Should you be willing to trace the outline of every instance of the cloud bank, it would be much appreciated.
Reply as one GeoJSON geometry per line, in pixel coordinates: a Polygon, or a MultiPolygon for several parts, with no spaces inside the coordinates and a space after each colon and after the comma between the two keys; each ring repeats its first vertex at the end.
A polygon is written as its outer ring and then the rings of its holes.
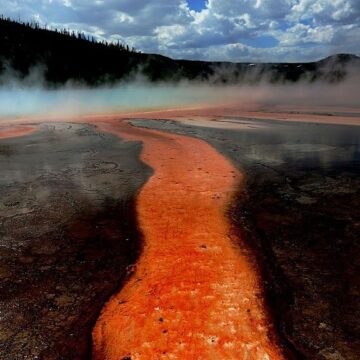
{"type": "Polygon", "coordinates": [[[14,19],[35,20],[50,27],[67,28],[78,30],[102,39],[124,42],[144,52],[158,53],[175,58],[213,60],[276,62],[281,61],[312,61],[339,52],[360,54],[360,0],[211,0],[205,1],[203,10],[192,10],[192,1],[180,0],[41,0],[0,0],[1,13],[14,19]]]}

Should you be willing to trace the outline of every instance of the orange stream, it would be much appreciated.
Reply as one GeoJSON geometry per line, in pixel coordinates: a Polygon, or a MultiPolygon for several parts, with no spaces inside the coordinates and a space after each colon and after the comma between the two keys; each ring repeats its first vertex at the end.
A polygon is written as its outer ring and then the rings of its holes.
{"type": "Polygon", "coordinates": [[[0,127],[0,139],[23,136],[31,133],[36,130],[35,129],[34,127],[24,126],[18,126],[16,125],[14,126],[0,127]]]}
{"type": "Polygon", "coordinates": [[[261,289],[255,266],[230,238],[230,227],[225,215],[226,208],[241,177],[235,168],[204,141],[152,130],[137,129],[120,122],[98,123],[99,129],[117,134],[123,138],[143,142],[142,160],[154,169],[154,173],[137,197],[138,222],[144,235],[144,249],[134,274],[124,288],[106,304],[93,332],[93,355],[96,360],[108,359],[115,360],[128,359],[214,359],[284,359],[280,348],[269,340],[271,329],[264,308],[261,289]]]}

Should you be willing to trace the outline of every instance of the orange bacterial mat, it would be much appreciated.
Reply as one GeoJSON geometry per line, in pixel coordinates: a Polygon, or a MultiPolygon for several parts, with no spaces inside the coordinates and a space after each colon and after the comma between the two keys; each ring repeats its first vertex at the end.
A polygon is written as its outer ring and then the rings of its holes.
{"type": "Polygon", "coordinates": [[[127,140],[143,141],[142,160],[154,169],[154,173],[138,195],[137,202],[138,222],[144,237],[144,248],[133,275],[120,292],[112,297],[105,306],[93,332],[93,356],[95,360],[148,359],[220,359],[257,359],[261,360],[284,359],[280,347],[269,338],[272,331],[264,306],[259,278],[255,267],[245,254],[230,238],[230,225],[225,215],[227,207],[237,186],[241,180],[241,174],[224,158],[205,142],[199,139],[136,128],[121,122],[98,123],[100,130],[112,132],[127,140]]]}
{"type": "Polygon", "coordinates": [[[29,134],[36,130],[35,129],[34,127],[25,126],[21,126],[13,125],[15,126],[0,127],[0,139],[1,139],[24,136],[29,134]]]}

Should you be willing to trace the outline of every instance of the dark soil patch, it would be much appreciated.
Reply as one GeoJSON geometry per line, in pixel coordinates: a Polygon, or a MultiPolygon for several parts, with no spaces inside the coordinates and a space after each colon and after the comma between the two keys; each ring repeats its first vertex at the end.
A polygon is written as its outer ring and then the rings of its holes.
{"type": "Polygon", "coordinates": [[[52,124],[42,126],[40,131],[28,137],[1,140],[5,153],[0,153],[1,178],[0,183],[0,298],[1,321],[0,342],[0,358],[4,360],[37,359],[72,360],[89,359],[91,355],[91,331],[104,304],[118,289],[131,271],[131,266],[136,260],[141,248],[140,235],[137,229],[134,196],[151,172],[138,159],[141,147],[138,143],[124,142],[110,134],[101,134],[88,125],[52,124]]]}

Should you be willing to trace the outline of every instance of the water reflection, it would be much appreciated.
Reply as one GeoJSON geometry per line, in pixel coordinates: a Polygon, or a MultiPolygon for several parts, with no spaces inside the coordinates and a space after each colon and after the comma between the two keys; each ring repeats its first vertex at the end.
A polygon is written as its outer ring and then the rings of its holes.
{"type": "Polygon", "coordinates": [[[274,167],[288,166],[289,170],[293,168],[306,170],[315,168],[327,170],[341,167],[359,170],[360,156],[360,126],[335,125],[265,120],[259,120],[231,117],[223,117],[218,123],[234,124],[239,126],[234,126],[230,129],[226,126],[222,128],[212,126],[206,127],[204,120],[194,128],[189,121],[186,125],[173,121],[136,120],[131,122],[136,125],[155,128],[195,136],[206,139],[242,167],[247,168],[253,168],[260,165],[274,167]]]}
{"type": "Polygon", "coordinates": [[[345,165],[351,167],[355,167],[359,165],[360,155],[360,127],[352,126],[331,125],[302,123],[296,123],[273,121],[254,121],[254,123],[262,123],[265,127],[254,129],[245,129],[231,134],[227,133],[226,136],[232,139],[241,149],[242,154],[238,154],[238,157],[244,159],[247,166],[251,166],[252,162],[275,166],[278,165],[287,165],[293,167],[304,169],[319,168],[328,169],[345,165]]]}

